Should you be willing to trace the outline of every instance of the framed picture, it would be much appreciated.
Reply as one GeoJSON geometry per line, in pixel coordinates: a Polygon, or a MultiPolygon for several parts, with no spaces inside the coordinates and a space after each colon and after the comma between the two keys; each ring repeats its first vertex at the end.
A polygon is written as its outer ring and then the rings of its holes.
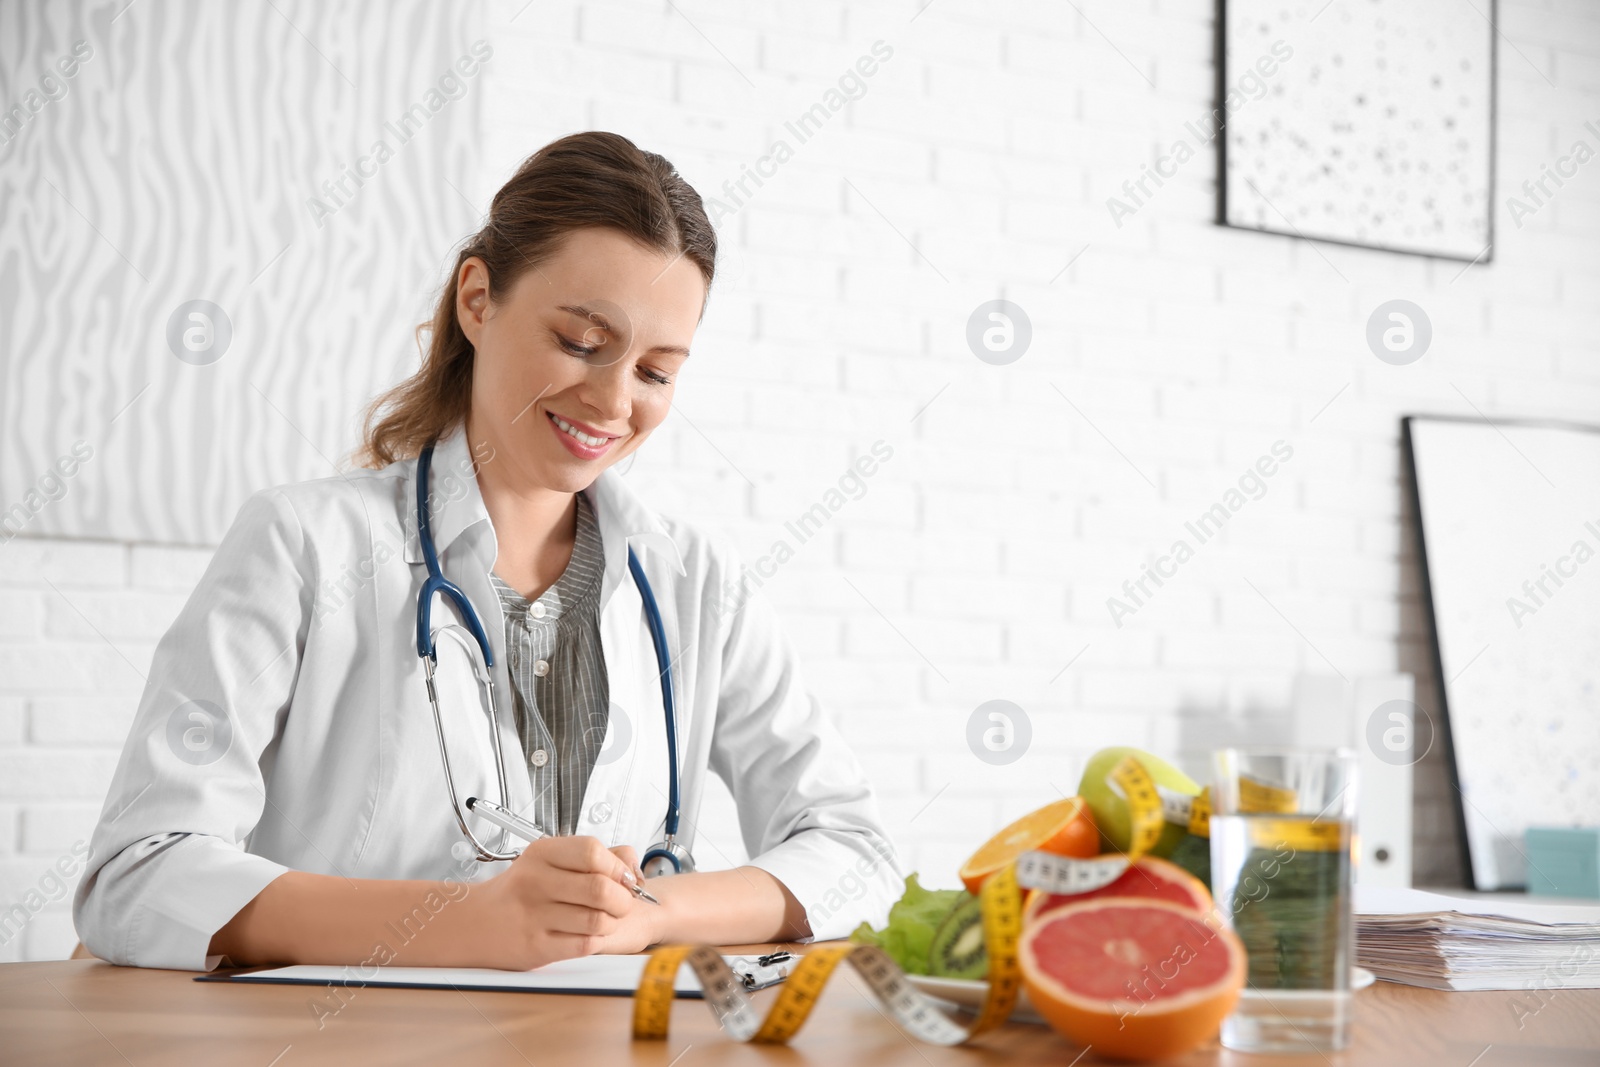
{"type": "Polygon", "coordinates": [[[1478,262],[1492,259],[1495,66],[1494,0],[1463,0],[1219,0],[1218,21],[1218,222],[1222,225],[1386,250],[1478,262]]]}

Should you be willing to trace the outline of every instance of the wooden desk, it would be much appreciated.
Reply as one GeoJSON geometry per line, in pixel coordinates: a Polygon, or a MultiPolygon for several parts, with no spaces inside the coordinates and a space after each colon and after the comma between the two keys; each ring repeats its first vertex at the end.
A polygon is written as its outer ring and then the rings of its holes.
{"type": "MultiPolygon", "coordinates": [[[[1043,1027],[1014,1023],[967,1046],[950,1050],[912,1042],[882,1015],[847,966],[829,985],[806,1027],[789,1048],[737,1044],[721,1034],[701,1001],[677,1001],[671,1037],[665,1043],[630,1040],[630,999],[527,994],[385,989],[356,989],[342,1011],[319,1030],[310,1002],[319,990],[311,987],[195,983],[193,973],[118,968],[97,960],[0,965],[0,1062],[17,1067],[45,1064],[98,1065],[196,1064],[205,1067],[301,1067],[318,1064],[471,1064],[475,1067],[575,1064],[699,1067],[727,1064],[911,1067],[994,1064],[1101,1064],[1043,1027]]],[[[1442,993],[1380,983],[1356,994],[1355,1042],[1346,1053],[1279,1058],[1231,1053],[1214,1045],[1173,1063],[1257,1067],[1380,1064],[1413,1067],[1541,1067],[1600,1064],[1600,989],[1542,993],[1543,1005],[1529,992],[1442,993]]],[[[775,992],[756,994],[763,1011],[775,992]]]]}

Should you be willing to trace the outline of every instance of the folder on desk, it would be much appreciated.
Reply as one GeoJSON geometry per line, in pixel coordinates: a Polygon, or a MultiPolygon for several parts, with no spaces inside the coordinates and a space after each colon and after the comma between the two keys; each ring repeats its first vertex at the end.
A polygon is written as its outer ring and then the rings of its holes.
{"type": "MultiPolygon", "coordinates": [[[[647,957],[643,955],[623,956],[599,955],[560,961],[529,971],[510,971],[484,968],[447,968],[345,965],[297,965],[226,974],[202,975],[195,980],[274,984],[335,985],[368,988],[426,988],[612,996],[631,996],[637,988],[647,957]]],[[[731,969],[745,979],[747,991],[763,989],[782,981],[790,969],[787,962],[765,967],[751,956],[724,956],[731,969]]],[[[701,989],[691,969],[682,966],[675,980],[675,996],[681,999],[702,999],[701,989]]]]}

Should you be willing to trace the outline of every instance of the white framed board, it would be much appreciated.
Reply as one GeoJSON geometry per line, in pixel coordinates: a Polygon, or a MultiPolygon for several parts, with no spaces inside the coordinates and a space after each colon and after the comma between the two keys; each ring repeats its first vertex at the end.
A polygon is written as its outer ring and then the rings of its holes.
{"type": "Polygon", "coordinates": [[[1528,877],[1522,836],[1529,826],[1600,825],[1600,426],[1520,420],[1410,416],[1403,419],[1403,443],[1413,486],[1424,604],[1430,624],[1458,816],[1473,889],[1521,889],[1528,877]]]}

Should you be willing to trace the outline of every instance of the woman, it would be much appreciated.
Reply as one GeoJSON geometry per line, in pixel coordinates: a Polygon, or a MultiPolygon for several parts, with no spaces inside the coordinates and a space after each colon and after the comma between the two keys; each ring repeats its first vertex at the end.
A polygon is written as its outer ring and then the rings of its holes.
{"type": "MultiPolygon", "coordinates": [[[[360,471],[257,493],[245,504],[185,608],[159,645],[74,904],[78,932],[91,952],[115,963],[200,970],[220,961],[527,967],[594,952],[636,952],[662,940],[742,943],[839,936],[895,898],[900,876],[859,764],[801,684],[795,656],[759,594],[731,606],[722,593],[743,583],[730,550],[689,525],[653,516],[613,467],[634,453],[666,417],[713,279],[716,239],[698,196],[665,159],[610,133],[566,136],[533,155],[495,197],[487,225],[462,250],[438,304],[422,370],[372,406],[360,471]],[[720,849],[694,832],[707,771],[724,778],[736,800],[749,863],[737,869],[651,878],[653,903],[629,891],[642,851],[668,834],[668,719],[644,591],[657,601],[672,677],[682,812],[677,844],[714,862],[720,849]],[[506,772],[502,796],[486,708],[466,658],[476,643],[437,637],[439,727],[419,651],[418,597],[429,572],[417,515],[419,456],[430,450],[426,515],[442,572],[477,609],[493,661],[487,675],[506,772]],[[489,851],[512,852],[523,844],[453,804],[439,755],[444,736],[458,796],[495,800],[547,832],[510,861],[481,862],[462,825],[489,851]]],[[[447,595],[431,595],[431,632],[463,616],[447,595]]]]}

